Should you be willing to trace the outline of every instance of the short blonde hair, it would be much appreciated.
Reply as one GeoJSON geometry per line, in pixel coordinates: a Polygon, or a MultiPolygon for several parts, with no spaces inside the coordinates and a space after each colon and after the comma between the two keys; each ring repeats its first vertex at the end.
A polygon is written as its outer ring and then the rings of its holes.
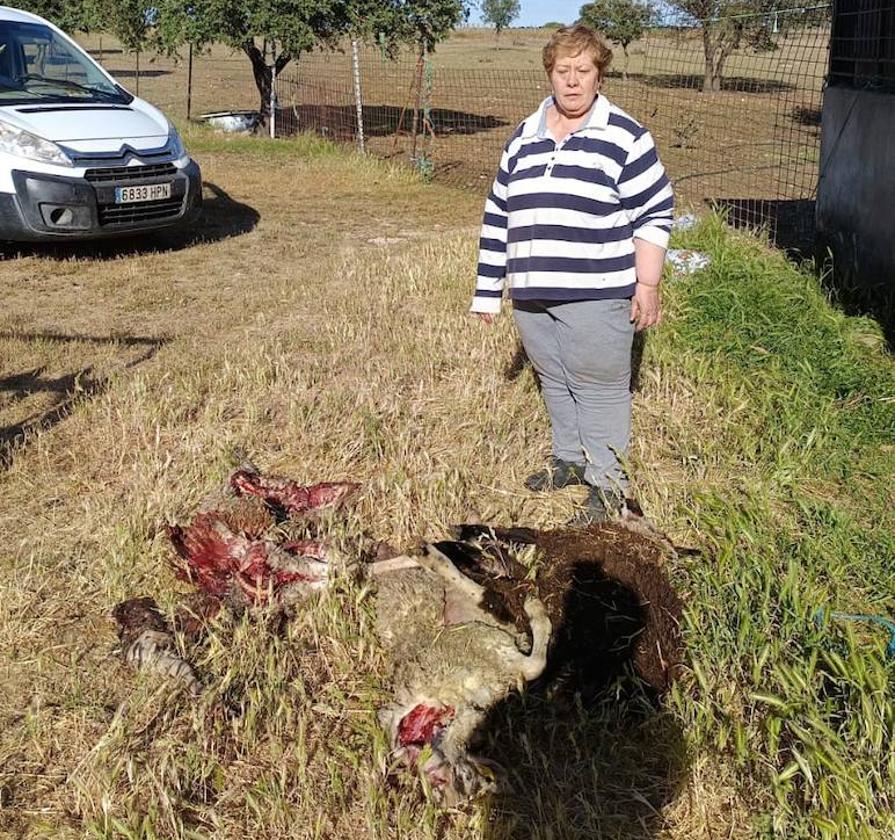
{"type": "Polygon", "coordinates": [[[562,56],[574,57],[582,53],[588,53],[602,78],[612,59],[612,52],[604,38],[601,34],[590,27],[580,23],[570,27],[564,27],[557,29],[543,49],[542,58],[544,67],[548,75],[552,72],[558,58],[562,56]]]}

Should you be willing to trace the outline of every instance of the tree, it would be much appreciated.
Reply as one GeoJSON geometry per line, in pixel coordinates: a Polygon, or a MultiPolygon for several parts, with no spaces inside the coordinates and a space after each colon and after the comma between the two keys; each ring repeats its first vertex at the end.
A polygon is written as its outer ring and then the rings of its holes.
{"type": "Polygon", "coordinates": [[[469,0],[398,0],[392,9],[385,12],[374,25],[376,32],[393,47],[400,42],[414,45],[424,54],[432,52],[436,44],[444,39],[459,23],[467,18],[469,13],[469,0]]]}
{"type": "Polygon", "coordinates": [[[352,3],[345,0],[160,0],[155,5],[157,12],[157,33],[160,46],[171,53],[186,42],[200,49],[221,42],[244,53],[251,63],[254,80],[260,96],[260,110],[264,118],[269,116],[273,76],[280,73],[294,59],[318,45],[333,45],[349,30],[362,3],[352,3]]]}
{"type": "Polygon", "coordinates": [[[580,21],[602,32],[607,39],[621,45],[625,57],[623,69],[623,78],[627,80],[627,74],[629,58],[628,47],[632,42],[641,38],[645,29],[651,25],[655,16],[652,6],[632,0],[596,0],[580,8],[580,21]]]}
{"type": "Polygon", "coordinates": [[[86,31],[97,28],[99,16],[99,0],[88,0],[88,2],[67,2],[67,0],[18,0],[15,4],[16,8],[36,14],[47,19],[66,32],[81,31],[86,31]]]}
{"type": "Polygon", "coordinates": [[[498,40],[502,30],[508,27],[511,22],[520,14],[520,0],[482,0],[481,7],[482,16],[484,21],[494,26],[498,40]]]}
{"type": "Polygon", "coordinates": [[[157,0],[155,4],[159,44],[170,53],[187,42],[200,49],[217,41],[243,52],[251,62],[254,78],[260,97],[260,110],[263,118],[269,117],[273,74],[279,75],[289,63],[316,47],[335,48],[344,37],[368,38],[381,32],[387,46],[391,47],[403,39],[425,44],[428,49],[458,22],[465,7],[463,0],[157,0]]]}
{"type": "Polygon", "coordinates": [[[673,4],[699,23],[702,33],[705,67],[702,91],[721,91],[725,63],[732,53],[745,44],[762,51],[776,49],[776,44],[772,37],[773,14],[778,0],[671,0],[673,4]]]}

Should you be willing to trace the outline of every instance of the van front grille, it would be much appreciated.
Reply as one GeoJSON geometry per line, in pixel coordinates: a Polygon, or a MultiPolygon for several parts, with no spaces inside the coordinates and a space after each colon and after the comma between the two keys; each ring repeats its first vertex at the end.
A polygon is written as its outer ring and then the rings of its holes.
{"type": "Polygon", "coordinates": [[[99,223],[103,226],[113,226],[136,225],[147,222],[177,217],[180,213],[183,205],[183,196],[166,200],[156,201],[137,202],[126,204],[99,204],[98,209],[99,223]]]}
{"type": "Polygon", "coordinates": [[[142,181],[146,179],[157,178],[174,175],[177,171],[176,167],[170,163],[150,165],[94,168],[85,170],[85,178],[88,182],[95,183],[113,182],[119,184],[123,182],[142,181]]]}

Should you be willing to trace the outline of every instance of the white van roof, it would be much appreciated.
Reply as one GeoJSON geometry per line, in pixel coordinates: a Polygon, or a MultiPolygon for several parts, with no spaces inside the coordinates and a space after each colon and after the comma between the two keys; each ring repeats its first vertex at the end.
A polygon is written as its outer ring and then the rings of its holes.
{"type": "Polygon", "coordinates": [[[25,22],[46,24],[49,22],[37,15],[24,11],[10,7],[0,6],[0,20],[4,20],[18,22],[25,22]]]}

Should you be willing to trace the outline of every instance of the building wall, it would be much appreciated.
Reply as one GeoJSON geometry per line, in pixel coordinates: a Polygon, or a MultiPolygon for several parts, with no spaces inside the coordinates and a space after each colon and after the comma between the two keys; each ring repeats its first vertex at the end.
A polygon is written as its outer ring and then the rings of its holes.
{"type": "Polygon", "coordinates": [[[895,94],[832,86],[825,91],[822,115],[821,162],[816,211],[818,249],[821,259],[832,253],[835,285],[866,299],[873,309],[895,311],[895,94]]]}

